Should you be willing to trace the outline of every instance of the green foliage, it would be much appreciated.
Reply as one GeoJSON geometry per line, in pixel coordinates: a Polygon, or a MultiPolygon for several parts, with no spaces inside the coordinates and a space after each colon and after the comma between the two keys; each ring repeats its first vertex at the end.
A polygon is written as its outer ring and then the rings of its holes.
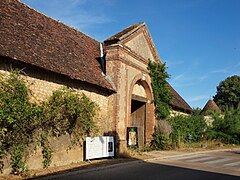
{"type": "Polygon", "coordinates": [[[71,135],[79,141],[84,137],[82,136],[91,135],[91,133],[96,133],[97,129],[95,125],[94,118],[98,110],[98,106],[87,97],[86,95],[82,94],[80,95],[76,93],[71,89],[63,88],[63,89],[55,91],[52,96],[49,100],[45,105],[45,118],[44,125],[45,125],[44,129],[48,129],[54,136],[59,136],[67,133],[71,135]]]}
{"type": "Polygon", "coordinates": [[[158,150],[170,150],[172,146],[171,145],[171,140],[164,134],[158,130],[155,130],[153,136],[153,141],[151,143],[152,148],[158,150]]]}
{"type": "Polygon", "coordinates": [[[142,147],[141,150],[143,152],[149,152],[153,149],[152,148],[150,145],[146,145],[142,147]]]}
{"type": "Polygon", "coordinates": [[[52,149],[49,144],[48,138],[48,134],[45,133],[47,132],[43,132],[41,135],[40,144],[42,148],[43,161],[42,164],[43,162],[43,167],[46,168],[51,164],[52,160],[52,151],[53,153],[52,149]]]}
{"type": "Polygon", "coordinates": [[[198,114],[192,113],[194,114],[192,114],[188,116],[179,116],[173,117],[168,121],[170,121],[172,125],[173,131],[171,135],[173,142],[176,142],[179,146],[182,142],[183,143],[187,142],[187,136],[190,134],[192,138],[191,141],[194,142],[199,142],[204,136],[205,132],[207,128],[207,125],[203,117],[198,114]]]}
{"type": "Polygon", "coordinates": [[[153,140],[152,144],[154,148],[159,149],[167,150],[172,148],[176,145],[179,147],[183,144],[188,142],[187,136],[191,134],[191,142],[200,142],[206,135],[207,125],[203,117],[199,114],[201,112],[197,110],[192,114],[188,116],[181,116],[181,115],[169,118],[168,120],[171,126],[172,131],[171,129],[170,135],[164,134],[163,131],[155,130],[155,132],[153,135],[153,140]]]}
{"type": "Polygon", "coordinates": [[[217,86],[217,92],[213,99],[216,103],[221,109],[222,110],[224,110],[229,107],[233,107],[235,110],[240,104],[240,76],[235,75],[227,78],[223,81],[217,86]]]}
{"type": "Polygon", "coordinates": [[[12,173],[17,174],[21,173],[27,170],[26,162],[24,160],[25,151],[26,147],[23,143],[18,144],[20,145],[15,144],[13,145],[11,153],[12,153],[11,156],[12,172],[12,173]]]}
{"type": "Polygon", "coordinates": [[[240,108],[235,109],[231,108],[224,111],[226,112],[222,115],[221,115],[214,113],[211,115],[214,120],[211,129],[209,130],[208,137],[211,139],[216,139],[221,141],[225,143],[231,143],[240,144],[240,108]]]}
{"type": "MultiPolygon", "coordinates": [[[[29,102],[29,96],[28,89],[24,81],[19,77],[19,72],[15,71],[7,77],[2,77],[0,81],[0,159],[1,160],[8,152],[11,156],[12,173],[18,174],[26,170],[27,168],[24,158],[27,149],[34,141],[34,139],[39,139],[38,143],[42,146],[43,162],[43,166],[47,167],[51,164],[52,152],[48,139],[49,136],[57,137],[64,134],[70,134],[79,144],[85,136],[90,134],[96,132],[96,128],[94,118],[98,110],[98,106],[85,95],[79,95],[73,90],[65,88],[57,91],[53,93],[49,100],[41,105],[37,105],[29,102]],[[40,137],[36,137],[37,134],[40,137]]],[[[3,166],[3,161],[0,161],[0,170],[3,166]]]]}
{"type": "Polygon", "coordinates": [[[28,90],[23,80],[19,76],[18,72],[12,72],[8,78],[1,78],[0,85],[0,119],[1,139],[1,157],[3,157],[8,151],[11,155],[12,167],[12,173],[19,173],[27,168],[24,166],[23,156],[25,152],[25,147],[32,141],[34,129],[34,121],[39,118],[38,108],[38,107],[30,104],[28,97],[28,90]]]}
{"type": "Polygon", "coordinates": [[[166,71],[166,63],[162,64],[150,61],[149,60],[148,67],[149,72],[151,79],[152,87],[153,91],[155,108],[156,114],[157,119],[164,119],[170,115],[170,108],[169,104],[172,97],[169,89],[167,86],[167,82],[166,80],[170,77],[168,73],[166,71]]]}

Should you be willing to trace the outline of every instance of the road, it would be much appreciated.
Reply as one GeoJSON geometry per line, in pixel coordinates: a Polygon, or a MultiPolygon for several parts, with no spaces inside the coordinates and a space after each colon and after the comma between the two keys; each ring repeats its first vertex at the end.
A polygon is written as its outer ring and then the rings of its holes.
{"type": "Polygon", "coordinates": [[[106,168],[90,171],[78,171],[58,176],[53,176],[44,179],[80,179],[103,180],[111,179],[118,180],[127,179],[152,180],[156,179],[167,180],[176,180],[174,179],[195,180],[202,179],[206,180],[210,179],[225,180],[231,179],[235,180],[240,180],[240,151],[230,151],[228,152],[217,152],[196,154],[192,154],[186,155],[186,154],[175,156],[165,159],[155,159],[147,161],[139,161],[132,163],[120,164],[116,166],[109,166],[106,168]]]}
{"type": "Polygon", "coordinates": [[[216,152],[214,152],[197,154],[193,154],[176,156],[171,158],[160,160],[156,160],[157,163],[160,163],[166,165],[173,165],[178,167],[182,167],[192,169],[205,171],[219,173],[232,175],[239,176],[239,180],[240,178],[240,150],[236,151],[216,152]]]}

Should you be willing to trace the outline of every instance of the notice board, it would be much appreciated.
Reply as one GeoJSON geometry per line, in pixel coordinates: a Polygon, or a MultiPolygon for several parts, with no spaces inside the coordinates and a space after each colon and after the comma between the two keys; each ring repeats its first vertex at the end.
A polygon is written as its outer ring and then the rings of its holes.
{"type": "Polygon", "coordinates": [[[86,160],[94,159],[98,158],[109,157],[113,157],[114,155],[114,137],[112,136],[99,136],[97,137],[87,137],[86,140],[86,151],[85,149],[86,160]]]}

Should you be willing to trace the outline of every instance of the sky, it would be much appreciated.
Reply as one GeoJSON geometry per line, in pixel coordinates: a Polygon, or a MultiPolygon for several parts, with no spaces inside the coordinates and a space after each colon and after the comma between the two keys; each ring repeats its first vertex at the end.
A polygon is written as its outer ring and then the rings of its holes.
{"type": "Polygon", "coordinates": [[[133,24],[145,21],[152,38],[162,61],[168,66],[167,72],[172,76],[168,81],[173,87],[185,100],[192,108],[203,108],[207,101],[213,97],[216,93],[216,88],[220,82],[231,76],[236,75],[240,76],[240,0],[20,0],[26,4],[44,14],[79,30],[97,40],[102,42],[109,37],[133,24]]]}

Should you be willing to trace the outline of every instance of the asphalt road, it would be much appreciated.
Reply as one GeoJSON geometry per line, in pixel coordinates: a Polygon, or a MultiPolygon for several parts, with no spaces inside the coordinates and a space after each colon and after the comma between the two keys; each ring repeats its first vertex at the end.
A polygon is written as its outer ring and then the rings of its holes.
{"type": "Polygon", "coordinates": [[[192,154],[188,155],[179,156],[166,159],[159,159],[151,160],[147,162],[142,161],[138,161],[134,163],[130,163],[122,164],[101,169],[89,171],[77,171],[73,173],[63,174],[59,176],[45,177],[45,179],[64,179],[69,180],[73,179],[106,180],[110,179],[119,180],[137,179],[142,180],[152,180],[156,179],[165,180],[206,180],[210,179],[219,180],[240,180],[240,175],[238,177],[238,171],[240,173],[240,156],[239,152],[217,152],[213,153],[205,153],[193,155],[192,154]]]}

